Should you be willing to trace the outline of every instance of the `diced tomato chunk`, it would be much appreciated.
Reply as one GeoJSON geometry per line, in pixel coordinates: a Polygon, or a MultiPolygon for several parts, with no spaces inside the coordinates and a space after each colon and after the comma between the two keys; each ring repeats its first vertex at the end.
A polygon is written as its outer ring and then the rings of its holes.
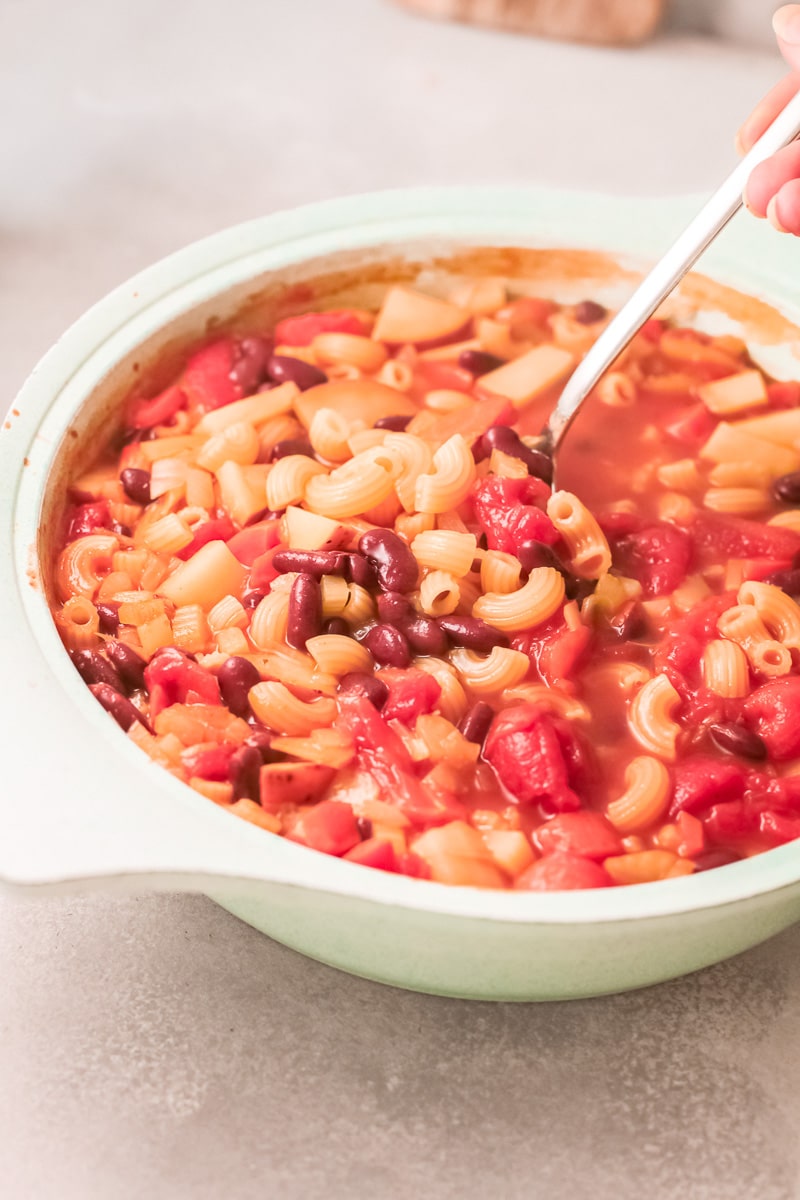
{"type": "Polygon", "coordinates": [[[680,812],[698,813],[712,805],[740,799],[745,792],[745,773],[737,764],[699,754],[687,758],[675,764],[673,797],[669,814],[674,817],[680,812]]]}
{"type": "Polygon", "coordinates": [[[413,668],[404,669],[384,668],[377,677],[389,687],[389,694],[381,710],[383,720],[397,719],[406,724],[411,724],[419,715],[432,712],[441,696],[441,687],[434,677],[423,671],[413,668]]]}
{"type": "Polygon", "coordinates": [[[104,500],[97,500],[74,507],[70,518],[67,533],[67,541],[78,537],[89,534],[101,529],[110,529],[111,521],[108,502],[104,500]]]}
{"type": "Polygon", "coordinates": [[[487,538],[489,548],[515,554],[524,543],[532,541],[553,545],[558,539],[558,533],[547,515],[537,504],[546,503],[551,491],[541,480],[530,477],[526,479],[512,479],[494,476],[479,481],[474,487],[473,498],[476,516],[487,538]]]}
{"type": "Polygon", "coordinates": [[[541,677],[548,685],[555,686],[572,679],[591,641],[592,633],[588,626],[581,625],[572,629],[566,624],[561,608],[554,616],[531,631],[525,631],[512,637],[511,647],[527,654],[538,670],[541,677]]]}
{"type": "Polygon", "coordinates": [[[649,597],[672,593],[684,580],[689,570],[692,557],[692,542],[688,532],[676,526],[665,522],[658,522],[634,532],[617,543],[614,550],[615,565],[625,574],[638,580],[649,597]]]}
{"type": "Polygon", "coordinates": [[[606,871],[598,864],[585,857],[561,852],[555,852],[535,862],[518,877],[514,885],[517,890],[544,891],[553,891],[576,890],[612,886],[613,881],[606,871]]]}
{"type": "Polygon", "coordinates": [[[596,860],[623,853],[621,839],[608,820],[599,813],[588,811],[560,813],[534,831],[532,841],[542,855],[565,853],[596,860]]]}
{"type": "Polygon", "coordinates": [[[293,826],[286,836],[290,840],[297,842],[324,853],[336,856],[342,856],[361,841],[353,809],[349,805],[337,801],[323,800],[299,814],[293,826]]]}
{"type": "Polygon", "coordinates": [[[432,360],[418,359],[414,366],[414,375],[415,383],[419,385],[422,395],[432,390],[443,389],[470,392],[474,381],[472,373],[451,362],[432,360]]]}
{"type": "Polygon", "coordinates": [[[242,397],[242,388],[230,377],[236,356],[236,344],[233,338],[226,337],[204,346],[189,357],[180,380],[180,385],[192,406],[202,411],[214,410],[242,397]]]}
{"type": "Polygon", "coordinates": [[[763,740],[772,759],[776,761],[782,761],[796,757],[800,752],[800,677],[777,678],[760,686],[744,701],[743,710],[745,721],[763,740]]]}
{"type": "Polygon", "coordinates": [[[641,327],[640,334],[648,341],[655,343],[659,341],[665,327],[664,321],[657,318],[649,318],[641,327]]]}
{"type": "Polygon", "coordinates": [[[308,346],[319,333],[334,332],[362,335],[367,331],[364,321],[355,311],[345,309],[322,312],[311,312],[296,316],[285,318],[277,323],[274,330],[275,345],[292,346],[308,346]]]}
{"type": "Polygon", "coordinates": [[[133,429],[147,429],[168,423],[186,404],[186,395],[182,388],[176,385],[172,385],[151,399],[140,398],[132,402],[127,412],[127,425],[133,429]]]}
{"type": "Polygon", "coordinates": [[[280,538],[280,520],[270,519],[247,527],[234,534],[227,539],[227,546],[241,564],[248,566],[253,566],[257,558],[278,545],[280,538]]]}
{"type": "Polygon", "coordinates": [[[511,708],[495,716],[484,746],[484,756],[494,769],[503,785],[519,804],[539,803],[544,811],[555,813],[575,811],[581,807],[581,800],[573,789],[567,758],[557,729],[558,721],[534,705],[526,704],[511,708]]]}
{"type": "Polygon", "coordinates": [[[174,647],[166,647],[156,652],[144,671],[145,685],[150,695],[150,712],[152,719],[165,708],[175,703],[221,705],[219,686],[215,676],[174,647]]]}
{"type": "Polygon", "coordinates": [[[445,824],[453,820],[463,820],[466,814],[464,806],[451,792],[416,778],[414,764],[409,753],[397,733],[391,728],[365,696],[357,692],[339,694],[340,720],[353,738],[361,761],[396,807],[415,824],[425,826],[445,824]]]}
{"type": "Polygon", "coordinates": [[[237,749],[236,745],[221,743],[213,745],[201,745],[190,747],[183,751],[181,755],[181,761],[191,776],[195,776],[208,780],[224,782],[229,780],[230,766],[230,760],[237,749]]]}
{"type": "Polygon", "coordinates": [[[800,408],[800,382],[793,380],[775,382],[768,384],[767,389],[768,403],[771,408],[778,409],[800,408]]]}
{"type": "Polygon", "coordinates": [[[268,590],[272,582],[277,578],[280,573],[273,564],[274,558],[280,546],[276,546],[256,557],[253,563],[249,578],[248,586],[249,590],[268,590]]]}
{"type": "Polygon", "coordinates": [[[715,421],[703,402],[687,407],[682,407],[674,418],[664,423],[664,432],[680,444],[692,447],[697,447],[709,437],[715,426],[715,421]]]}
{"type": "Polygon", "coordinates": [[[192,541],[175,555],[183,560],[189,560],[200,548],[209,542],[218,540],[227,541],[235,532],[235,527],[229,517],[225,516],[220,518],[214,518],[204,522],[196,528],[192,541]]]}
{"type": "Polygon", "coordinates": [[[763,524],[742,518],[699,512],[689,529],[698,554],[708,553],[711,559],[717,561],[721,558],[771,557],[792,560],[800,551],[800,535],[788,528],[763,524]]]}
{"type": "Polygon", "coordinates": [[[393,844],[387,840],[373,837],[361,842],[345,853],[344,858],[352,862],[390,872],[398,872],[397,856],[393,844]]]}
{"type": "Polygon", "coordinates": [[[761,834],[765,836],[771,845],[780,845],[794,840],[800,837],[800,816],[789,816],[768,811],[760,814],[758,827],[761,834]]]}

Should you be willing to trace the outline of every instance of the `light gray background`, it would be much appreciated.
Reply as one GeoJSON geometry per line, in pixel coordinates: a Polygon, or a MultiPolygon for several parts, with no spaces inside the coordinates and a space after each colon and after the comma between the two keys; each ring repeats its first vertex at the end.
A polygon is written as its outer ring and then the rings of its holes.
{"type": "MultiPolygon", "coordinates": [[[[266,940],[202,898],[151,896],[30,901],[0,898],[0,1190],[14,1200],[126,1200],[405,1197],[576,1200],[787,1200],[798,1195],[800,1091],[800,929],[696,977],[637,994],[571,1004],[492,1006],[415,996],[346,977],[266,940]]],[[[170,250],[227,224],[297,202],[378,187],[430,183],[538,182],[625,192],[674,192],[710,188],[731,164],[733,130],[754,101],[781,73],[777,56],[673,34],[638,52],[600,52],[427,23],[378,0],[230,0],[226,3],[0,0],[0,392],[7,403],[38,356],[74,317],[124,277],[170,250]]]]}

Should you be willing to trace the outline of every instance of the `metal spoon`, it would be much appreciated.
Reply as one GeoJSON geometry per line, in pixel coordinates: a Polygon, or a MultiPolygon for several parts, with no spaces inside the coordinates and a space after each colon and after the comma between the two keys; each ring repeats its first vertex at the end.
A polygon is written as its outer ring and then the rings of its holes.
{"type": "Polygon", "coordinates": [[[750,174],[758,164],[794,140],[800,133],[800,93],[797,93],[650,272],[601,334],[568,380],[544,429],[538,448],[553,456],[586,397],[634,336],[743,204],[743,193],[750,174]]]}

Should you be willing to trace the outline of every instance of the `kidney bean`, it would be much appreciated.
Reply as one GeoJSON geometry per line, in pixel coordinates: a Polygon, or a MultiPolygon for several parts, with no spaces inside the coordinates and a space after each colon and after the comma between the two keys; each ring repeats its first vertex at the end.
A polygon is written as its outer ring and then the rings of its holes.
{"type": "Polygon", "coordinates": [[[272,561],[276,570],[280,572],[303,572],[318,578],[325,574],[344,575],[348,566],[348,556],[340,551],[282,550],[275,554],[272,561]]]}
{"type": "Polygon", "coordinates": [[[327,382],[328,378],[324,372],[314,365],[293,357],[273,354],[269,359],[267,366],[267,372],[271,380],[277,383],[294,382],[300,390],[304,391],[327,382]]]}
{"type": "Polygon", "coordinates": [[[404,432],[412,419],[410,415],[397,415],[381,417],[374,424],[374,429],[382,429],[394,432],[404,432]]]}
{"type": "Polygon", "coordinates": [[[310,443],[306,439],[297,438],[295,439],[284,439],[274,444],[270,454],[270,461],[275,461],[281,458],[293,455],[303,455],[309,457],[314,457],[314,450],[310,443]]]}
{"type": "Polygon", "coordinates": [[[376,709],[381,710],[388,697],[388,687],[379,677],[359,672],[353,672],[342,676],[339,685],[340,691],[347,693],[358,692],[364,695],[376,709]]]}
{"type": "Polygon", "coordinates": [[[118,692],[124,691],[124,686],[117,670],[101,653],[92,649],[72,650],[70,654],[72,661],[85,683],[89,685],[103,683],[108,685],[118,692]]]}
{"type": "Polygon", "coordinates": [[[789,595],[796,596],[800,595],[800,569],[794,568],[795,569],[775,572],[765,578],[764,582],[771,584],[780,588],[789,595]]]}
{"type": "Polygon", "coordinates": [[[607,314],[607,309],[600,304],[592,300],[585,300],[578,303],[575,307],[573,313],[574,319],[582,324],[593,324],[605,318],[607,314]]]}
{"type": "Polygon", "coordinates": [[[626,605],[610,619],[608,624],[611,632],[620,642],[642,637],[646,631],[647,623],[644,611],[636,601],[632,601],[626,605]]]}
{"type": "Polygon", "coordinates": [[[377,576],[374,564],[359,553],[350,553],[346,555],[347,565],[345,574],[348,581],[369,589],[374,588],[377,582],[377,576]]]}
{"type": "Polygon", "coordinates": [[[508,636],[479,618],[464,616],[449,616],[437,618],[438,625],[456,645],[479,651],[489,652],[494,646],[508,646],[508,636]]]}
{"type": "Polygon", "coordinates": [[[263,763],[262,753],[254,746],[243,744],[232,754],[229,765],[229,780],[233,787],[233,799],[248,798],[258,802],[260,796],[260,770],[263,763]]]}
{"type": "Polygon", "coordinates": [[[257,608],[263,598],[268,594],[267,591],[260,589],[251,589],[244,592],[241,599],[241,602],[246,611],[252,611],[257,608]]]}
{"type": "Polygon", "coordinates": [[[400,622],[400,627],[410,646],[416,653],[426,655],[440,655],[446,652],[449,644],[447,635],[433,618],[420,615],[400,622]]]}
{"type": "Polygon", "coordinates": [[[319,634],[322,628],[322,599],[319,581],[310,573],[300,573],[294,581],[290,592],[288,612],[288,625],[286,637],[289,644],[298,649],[304,649],[307,640],[319,634]]]}
{"type": "Polygon", "coordinates": [[[410,601],[403,595],[398,592],[388,591],[378,595],[376,602],[379,620],[384,623],[395,624],[412,613],[412,607],[410,601]]]}
{"type": "Polygon", "coordinates": [[[128,538],[132,537],[132,529],[128,525],[114,521],[110,523],[110,531],[121,537],[128,538]]]}
{"type": "Polygon", "coordinates": [[[250,335],[241,340],[238,347],[238,355],[228,377],[241,388],[244,395],[252,394],[263,382],[267,373],[267,365],[273,350],[273,340],[256,335],[250,335]]]}
{"type": "Polygon", "coordinates": [[[524,570],[528,572],[542,566],[552,567],[567,575],[566,569],[551,548],[547,544],[532,540],[520,543],[516,554],[524,570]]]}
{"type": "Polygon", "coordinates": [[[772,486],[772,491],[775,498],[781,502],[794,505],[800,504],[800,470],[782,476],[775,480],[772,486]]]}
{"type": "Polygon", "coordinates": [[[139,654],[124,642],[109,640],[105,646],[106,654],[116,668],[123,682],[128,690],[137,690],[144,687],[144,673],[146,662],[139,654]]]}
{"type": "Polygon", "coordinates": [[[322,628],[325,634],[341,636],[350,636],[350,628],[346,620],[340,617],[334,617],[327,620],[322,628]]]}
{"type": "Polygon", "coordinates": [[[373,836],[373,823],[369,818],[363,817],[358,817],[356,820],[356,825],[360,836],[362,840],[367,840],[373,836]]]}
{"type": "Polygon", "coordinates": [[[145,505],[150,503],[151,499],[150,488],[151,476],[149,471],[138,468],[124,468],[120,474],[120,481],[124,491],[130,500],[136,504],[145,505]]]}
{"type": "Polygon", "coordinates": [[[101,633],[112,635],[117,633],[120,623],[117,609],[110,605],[102,604],[97,604],[96,606],[99,618],[99,629],[101,633]]]}
{"type": "Polygon", "coordinates": [[[496,425],[487,430],[481,441],[481,457],[488,457],[494,448],[521,460],[527,468],[528,473],[550,484],[553,477],[553,464],[550,456],[541,451],[529,448],[512,428],[502,425],[496,425]]]}
{"type": "Polygon", "coordinates": [[[767,749],[763,740],[755,733],[735,722],[715,723],[708,727],[709,736],[714,744],[723,751],[753,760],[764,760],[767,756],[767,749]]]}
{"type": "Polygon", "coordinates": [[[409,665],[411,658],[409,644],[404,635],[396,628],[387,624],[376,624],[369,629],[362,641],[378,663],[394,667],[404,668],[409,665]]]}
{"type": "Polygon", "coordinates": [[[364,533],[359,540],[358,549],[375,567],[380,587],[387,592],[410,592],[416,587],[419,571],[417,562],[408,545],[394,532],[383,529],[373,529],[364,533]]]}
{"type": "MultiPolygon", "coordinates": [[[[271,750],[272,735],[262,725],[254,725],[245,741],[243,745],[256,749],[260,755],[263,762],[271,762],[276,755],[271,750]]],[[[255,721],[255,717],[249,717],[250,722],[255,721]]]]}
{"type": "Polygon", "coordinates": [[[485,702],[479,701],[472,706],[459,723],[458,728],[467,741],[477,743],[482,746],[490,727],[494,714],[492,708],[485,702]]]}
{"type": "Polygon", "coordinates": [[[151,733],[152,730],[144,715],[133,705],[131,701],[108,684],[103,682],[90,685],[90,690],[102,706],[117,722],[123,730],[127,731],[135,721],[140,721],[151,733]]]}
{"type": "Polygon", "coordinates": [[[237,716],[245,718],[250,715],[250,708],[248,694],[251,688],[261,681],[260,673],[254,664],[248,659],[238,656],[230,656],[220,667],[217,676],[221,696],[226,706],[237,716]]]}
{"type": "Polygon", "coordinates": [[[458,355],[458,366],[468,371],[477,377],[485,374],[505,364],[503,359],[488,352],[474,349],[464,349],[458,355]]]}

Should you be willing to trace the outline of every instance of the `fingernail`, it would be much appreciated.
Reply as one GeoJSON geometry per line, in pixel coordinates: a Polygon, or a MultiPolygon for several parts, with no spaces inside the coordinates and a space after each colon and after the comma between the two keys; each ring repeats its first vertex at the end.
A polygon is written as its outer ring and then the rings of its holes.
{"type": "Polygon", "coordinates": [[[745,148],[741,129],[736,133],[735,146],[736,153],[743,157],[745,152],[745,148]]]}
{"type": "Polygon", "coordinates": [[[790,4],[778,9],[774,15],[772,21],[774,32],[780,40],[790,44],[800,44],[800,4],[790,4]]]}
{"type": "Polygon", "coordinates": [[[777,215],[777,202],[778,198],[777,195],[770,200],[766,210],[766,217],[776,230],[782,233],[788,232],[781,223],[777,215]]]}

